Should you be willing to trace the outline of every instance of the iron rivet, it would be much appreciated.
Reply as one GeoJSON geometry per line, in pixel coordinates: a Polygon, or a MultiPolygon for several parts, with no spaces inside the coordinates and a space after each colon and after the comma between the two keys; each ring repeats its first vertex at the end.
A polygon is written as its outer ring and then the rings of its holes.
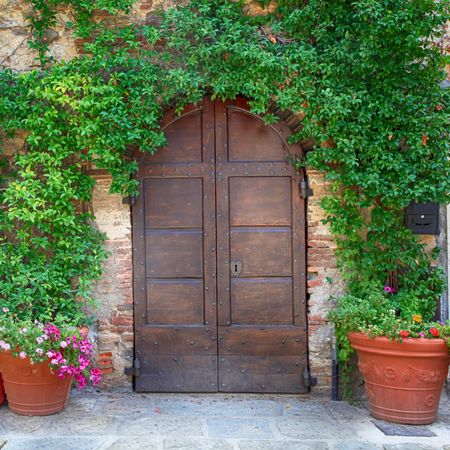
{"type": "Polygon", "coordinates": [[[190,345],[194,345],[195,343],[195,341],[190,341],[190,345]]]}
{"type": "Polygon", "coordinates": [[[230,288],[226,288],[226,291],[229,292],[230,290],[230,288]]]}
{"type": "Polygon", "coordinates": [[[298,338],[296,338],[296,342],[300,342],[300,339],[298,338]]]}
{"type": "Polygon", "coordinates": [[[141,290],[142,293],[144,290],[144,288],[139,289],[141,290]]]}
{"type": "Polygon", "coordinates": [[[154,345],[158,345],[158,341],[154,341],[154,345]]]}
{"type": "Polygon", "coordinates": [[[226,324],[229,325],[230,323],[230,321],[226,321],[226,324]]]}
{"type": "Polygon", "coordinates": [[[281,342],[282,342],[283,345],[284,343],[285,345],[286,341],[284,338],[281,342]]]}
{"type": "Polygon", "coordinates": [[[227,350],[230,351],[231,351],[231,347],[228,347],[227,350]]]}

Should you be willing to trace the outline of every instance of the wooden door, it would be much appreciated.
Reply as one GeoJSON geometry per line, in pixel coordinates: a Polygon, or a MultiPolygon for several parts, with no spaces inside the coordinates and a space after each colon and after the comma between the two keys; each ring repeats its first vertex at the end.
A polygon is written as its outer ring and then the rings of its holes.
{"type": "Polygon", "coordinates": [[[133,230],[135,285],[136,355],[141,365],[140,376],[136,378],[136,390],[159,392],[304,392],[303,371],[307,365],[305,306],[305,209],[298,193],[300,177],[286,161],[288,154],[301,150],[285,143],[290,131],[285,125],[265,126],[260,118],[250,113],[245,100],[222,103],[205,99],[201,105],[189,107],[179,118],[170,113],[165,119],[166,147],[153,156],[144,156],[139,166],[140,194],[133,209],[133,230]]]}

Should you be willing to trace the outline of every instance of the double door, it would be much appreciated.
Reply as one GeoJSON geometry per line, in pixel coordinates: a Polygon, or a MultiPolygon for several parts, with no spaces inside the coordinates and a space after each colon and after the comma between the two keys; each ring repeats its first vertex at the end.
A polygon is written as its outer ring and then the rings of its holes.
{"type": "Polygon", "coordinates": [[[304,392],[303,373],[307,364],[307,344],[305,302],[305,205],[298,192],[300,176],[287,161],[287,155],[300,152],[298,147],[287,144],[290,129],[281,123],[268,126],[257,116],[249,112],[246,101],[242,99],[225,103],[206,98],[202,103],[188,107],[180,116],[170,111],[163,121],[168,144],[154,155],[142,155],[139,164],[140,193],[132,209],[133,226],[135,323],[135,350],[141,373],[136,379],[136,391],[144,392],[304,392]]]}

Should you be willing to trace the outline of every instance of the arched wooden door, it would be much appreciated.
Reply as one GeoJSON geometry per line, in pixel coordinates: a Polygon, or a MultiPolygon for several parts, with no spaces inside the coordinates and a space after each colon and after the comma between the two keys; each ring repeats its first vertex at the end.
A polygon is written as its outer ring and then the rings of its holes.
{"type": "Polygon", "coordinates": [[[298,188],[301,177],[287,162],[288,153],[299,153],[301,148],[285,143],[290,131],[285,125],[266,126],[259,117],[249,112],[245,100],[214,102],[207,98],[201,104],[187,108],[180,117],[168,112],[164,122],[167,146],[154,155],[143,155],[139,163],[140,193],[133,207],[134,286],[135,308],[135,341],[136,357],[140,364],[140,373],[136,380],[136,391],[161,392],[304,392],[303,372],[307,365],[305,261],[305,205],[298,188]]]}

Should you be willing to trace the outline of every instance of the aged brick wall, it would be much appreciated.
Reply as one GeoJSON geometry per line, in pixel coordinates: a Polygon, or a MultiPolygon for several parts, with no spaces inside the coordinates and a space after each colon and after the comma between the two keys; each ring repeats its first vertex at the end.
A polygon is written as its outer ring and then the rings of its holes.
{"type": "MultiPolygon", "coordinates": [[[[110,253],[103,278],[96,287],[96,295],[100,304],[98,325],[91,331],[98,345],[98,361],[104,372],[103,387],[116,387],[131,390],[131,379],[124,375],[123,369],[133,363],[133,307],[131,221],[129,205],[123,204],[120,196],[108,194],[110,179],[106,177],[99,177],[93,195],[93,209],[98,227],[107,234],[107,248],[110,253]]],[[[315,195],[308,200],[308,235],[307,258],[308,262],[307,283],[309,298],[308,330],[309,355],[312,374],[318,378],[318,384],[312,388],[313,395],[329,395],[331,387],[331,361],[333,345],[333,330],[325,317],[332,306],[329,297],[339,295],[343,287],[337,270],[334,255],[335,246],[328,229],[322,222],[324,215],[319,205],[320,199],[327,194],[327,188],[323,175],[315,171],[309,171],[308,176],[315,195]]],[[[0,0],[0,64],[18,71],[25,71],[36,66],[36,53],[28,48],[27,41],[30,37],[26,16],[30,13],[29,6],[22,0],[0,0]]],[[[69,59],[77,55],[81,48],[81,43],[74,40],[72,31],[66,24],[73,19],[69,11],[62,9],[57,18],[57,26],[48,35],[52,55],[57,59],[69,59]]],[[[141,22],[151,19],[153,10],[182,2],[173,0],[144,0],[136,3],[132,16],[132,21],[141,22]]],[[[11,155],[23,147],[23,136],[6,142],[6,152],[11,155]]],[[[265,10],[247,1],[247,11],[251,14],[264,14],[265,10]]],[[[433,237],[427,240],[431,246],[437,241],[433,237]]],[[[439,241],[445,244],[445,234],[441,234],[439,241]]],[[[271,10],[276,2],[270,2],[266,9],[271,10]]],[[[120,18],[113,21],[124,21],[120,18]]]]}

